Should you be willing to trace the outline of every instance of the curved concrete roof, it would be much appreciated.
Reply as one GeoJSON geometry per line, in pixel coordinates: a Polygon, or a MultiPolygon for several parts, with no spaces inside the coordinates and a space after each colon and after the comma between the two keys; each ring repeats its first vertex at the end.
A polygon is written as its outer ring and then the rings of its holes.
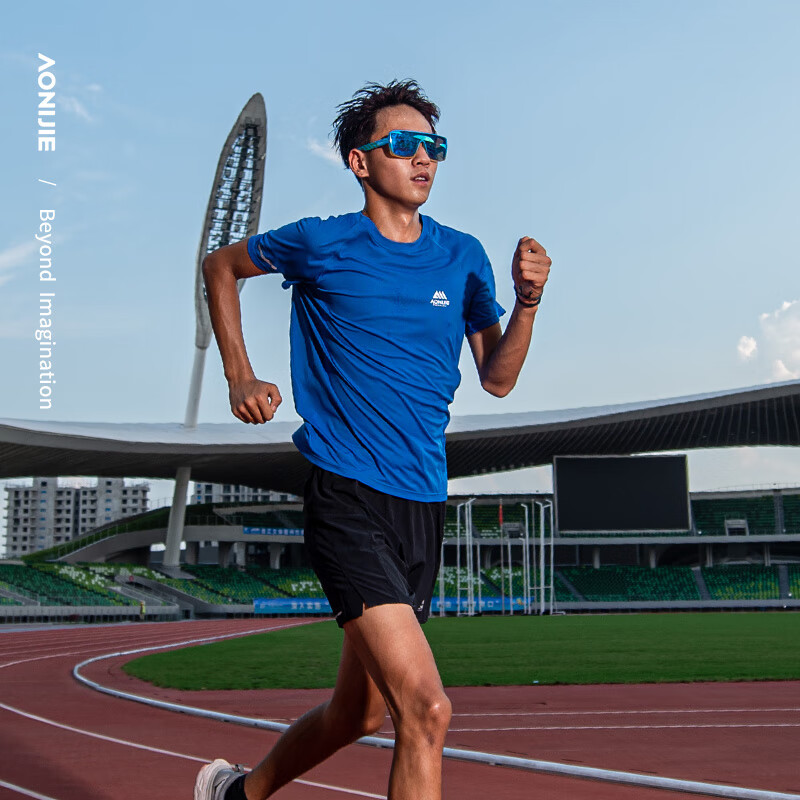
{"type": "MultiPolygon", "coordinates": [[[[769,445],[800,445],[800,380],[728,392],[718,392],[662,400],[562,410],[454,417],[447,431],[448,466],[450,478],[549,464],[555,455],[606,455],[717,447],[769,445]]],[[[300,494],[308,465],[290,440],[296,422],[271,422],[258,427],[237,423],[201,424],[190,430],[179,424],[49,422],[0,418],[0,479],[31,475],[91,475],[160,478],[173,478],[179,466],[192,466],[192,480],[249,485],[300,494]]]]}

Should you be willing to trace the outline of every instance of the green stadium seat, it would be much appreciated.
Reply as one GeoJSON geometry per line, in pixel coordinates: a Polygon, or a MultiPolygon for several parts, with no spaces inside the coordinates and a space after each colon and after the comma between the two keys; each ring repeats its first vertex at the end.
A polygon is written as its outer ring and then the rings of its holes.
{"type": "Polygon", "coordinates": [[[694,522],[698,533],[702,535],[726,535],[725,520],[744,519],[748,521],[748,527],[750,535],[771,535],[775,533],[775,522],[774,501],[772,495],[765,495],[756,497],[730,498],[694,498],[691,503],[694,522]]]}
{"type": "Polygon", "coordinates": [[[102,581],[95,583],[90,575],[76,566],[40,564],[35,566],[9,565],[0,565],[0,580],[9,585],[14,591],[37,600],[43,605],[98,606],[117,606],[134,605],[135,601],[105,589],[102,581]]]}
{"type": "Polygon", "coordinates": [[[756,565],[723,565],[710,568],[703,567],[702,573],[712,599],[719,600],[749,600],[780,599],[779,579],[777,567],[768,567],[756,565]]]}
{"type": "Polygon", "coordinates": [[[694,600],[701,599],[690,567],[657,567],[653,569],[647,567],[629,566],[604,566],[597,569],[590,566],[561,567],[563,574],[587,600],[612,602],[694,600]]]}

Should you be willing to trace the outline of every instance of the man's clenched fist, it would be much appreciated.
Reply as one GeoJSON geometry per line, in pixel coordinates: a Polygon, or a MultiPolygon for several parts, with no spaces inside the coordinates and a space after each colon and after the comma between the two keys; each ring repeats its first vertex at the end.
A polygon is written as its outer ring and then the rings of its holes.
{"type": "Polygon", "coordinates": [[[278,388],[273,384],[252,378],[244,381],[229,382],[229,396],[232,413],[239,419],[246,423],[260,424],[272,419],[282,401],[278,388]]]}
{"type": "Polygon", "coordinates": [[[547,255],[544,247],[531,237],[525,236],[520,239],[512,260],[512,277],[517,295],[522,302],[533,301],[540,297],[548,278],[551,264],[551,260],[547,255]]]}

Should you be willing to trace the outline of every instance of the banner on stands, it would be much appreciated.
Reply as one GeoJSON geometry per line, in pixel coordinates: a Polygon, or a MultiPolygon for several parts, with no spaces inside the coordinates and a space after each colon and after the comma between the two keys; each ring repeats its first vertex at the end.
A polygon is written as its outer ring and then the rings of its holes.
{"type": "MultiPolygon", "coordinates": [[[[290,598],[254,598],[254,613],[259,614],[331,614],[331,608],[326,598],[290,598]]],[[[481,599],[480,603],[475,598],[474,607],[476,612],[494,613],[511,610],[512,604],[509,598],[491,597],[481,599]]],[[[444,601],[444,612],[457,612],[466,613],[468,609],[467,599],[462,597],[459,604],[457,597],[446,597],[444,601]]],[[[433,596],[431,608],[431,614],[439,613],[442,607],[439,596],[433,596]]],[[[513,608],[515,612],[524,610],[524,606],[521,598],[514,598],[513,608]]]]}

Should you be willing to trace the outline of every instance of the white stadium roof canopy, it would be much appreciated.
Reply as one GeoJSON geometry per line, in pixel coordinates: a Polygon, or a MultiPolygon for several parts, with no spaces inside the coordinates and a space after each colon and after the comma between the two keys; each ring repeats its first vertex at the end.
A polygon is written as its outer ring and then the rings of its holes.
{"type": "MultiPolygon", "coordinates": [[[[446,433],[449,477],[453,478],[549,464],[555,455],[617,455],[687,449],[769,445],[800,446],[800,380],[738,390],[635,403],[550,411],[453,417],[446,433]]],[[[189,429],[176,422],[164,424],[37,421],[0,418],[0,477],[88,475],[171,479],[180,466],[190,466],[192,480],[247,485],[301,494],[308,465],[290,439],[298,423],[272,422],[256,426],[239,422],[202,424],[189,429]]]]}

